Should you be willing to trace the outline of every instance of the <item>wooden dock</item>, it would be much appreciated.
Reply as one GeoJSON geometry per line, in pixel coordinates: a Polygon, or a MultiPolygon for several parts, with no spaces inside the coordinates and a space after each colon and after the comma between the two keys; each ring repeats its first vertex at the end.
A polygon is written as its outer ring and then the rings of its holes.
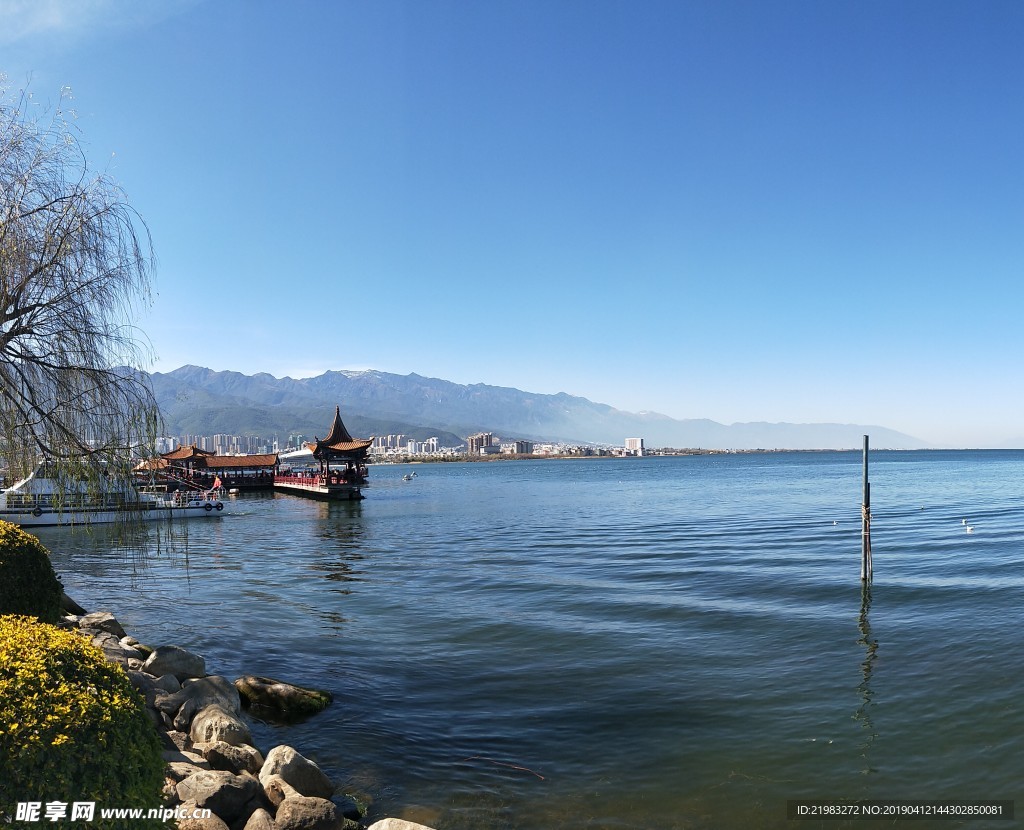
{"type": "Polygon", "coordinates": [[[290,476],[276,475],[273,482],[274,490],[306,497],[325,500],[359,500],[364,498],[361,492],[361,484],[348,482],[341,476],[336,475],[290,476]]]}

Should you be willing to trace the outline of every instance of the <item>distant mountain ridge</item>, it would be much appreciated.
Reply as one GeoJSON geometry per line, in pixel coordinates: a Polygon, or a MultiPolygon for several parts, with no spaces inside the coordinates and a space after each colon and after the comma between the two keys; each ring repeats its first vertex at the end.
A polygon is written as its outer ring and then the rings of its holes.
{"type": "Polygon", "coordinates": [[[455,445],[477,431],[490,431],[504,439],[623,445],[627,437],[643,437],[648,447],[739,449],[844,449],[860,447],[864,433],[871,436],[872,447],[911,449],[927,447],[925,441],[876,425],[837,424],[741,423],[726,425],[705,419],[678,420],[656,413],[631,413],[565,393],[541,394],[483,384],[465,385],[415,374],[399,375],[377,371],[330,371],[309,379],[277,378],[266,373],[247,375],[230,371],[217,371],[189,365],[167,373],[152,373],[150,378],[169,433],[283,435],[298,432],[308,435],[325,433],[337,404],[352,435],[405,434],[420,441],[437,434],[443,445],[455,445]]]}

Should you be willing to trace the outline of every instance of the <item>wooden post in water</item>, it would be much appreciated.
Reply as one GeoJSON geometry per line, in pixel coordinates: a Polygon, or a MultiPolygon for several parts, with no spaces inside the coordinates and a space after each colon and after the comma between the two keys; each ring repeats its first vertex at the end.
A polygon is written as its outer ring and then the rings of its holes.
{"type": "Polygon", "coordinates": [[[863,435],[863,490],[862,513],[862,548],[861,581],[870,582],[873,576],[873,572],[870,533],[870,485],[868,475],[869,435],[863,435]]]}

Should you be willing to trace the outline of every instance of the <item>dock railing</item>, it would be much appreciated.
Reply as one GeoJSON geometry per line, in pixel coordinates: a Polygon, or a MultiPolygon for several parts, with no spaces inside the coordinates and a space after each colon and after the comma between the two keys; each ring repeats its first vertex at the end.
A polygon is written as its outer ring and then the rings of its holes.
{"type": "Polygon", "coordinates": [[[312,476],[292,475],[283,475],[279,474],[274,477],[274,484],[310,487],[320,487],[353,485],[357,486],[364,482],[358,476],[332,472],[329,476],[317,474],[312,476]]]}
{"type": "Polygon", "coordinates": [[[297,476],[293,475],[289,476],[277,475],[274,478],[274,484],[305,486],[306,487],[317,487],[326,485],[326,481],[324,477],[318,475],[312,476],[297,476]]]}

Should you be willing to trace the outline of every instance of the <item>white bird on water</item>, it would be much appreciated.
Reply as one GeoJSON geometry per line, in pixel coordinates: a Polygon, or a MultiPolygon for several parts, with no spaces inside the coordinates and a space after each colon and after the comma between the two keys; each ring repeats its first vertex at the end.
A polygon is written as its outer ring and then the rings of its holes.
{"type": "Polygon", "coordinates": [[[965,525],[965,531],[968,533],[973,533],[975,528],[970,525],[966,525],[966,519],[964,523],[965,525]]]}

